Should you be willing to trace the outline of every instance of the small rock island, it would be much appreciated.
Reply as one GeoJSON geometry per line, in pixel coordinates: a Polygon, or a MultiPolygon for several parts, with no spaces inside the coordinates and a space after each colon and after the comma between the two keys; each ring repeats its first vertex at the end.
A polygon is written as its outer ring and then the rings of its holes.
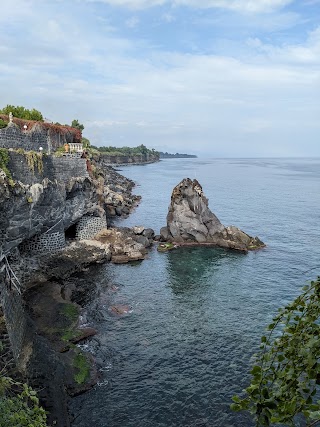
{"type": "Polygon", "coordinates": [[[167,226],[160,229],[160,240],[177,244],[180,246],[185,245],[201,245],[216,246],[224,248],[228,248],[245,252],[265,247],[265,244],[257,237],[252,237],[247,234],[235,226],[231,226],[225,227],[208,207],[208,200],[205,196],[201,186],[196,179],[184,178],[173,190],[167,218],[167,226]]]}

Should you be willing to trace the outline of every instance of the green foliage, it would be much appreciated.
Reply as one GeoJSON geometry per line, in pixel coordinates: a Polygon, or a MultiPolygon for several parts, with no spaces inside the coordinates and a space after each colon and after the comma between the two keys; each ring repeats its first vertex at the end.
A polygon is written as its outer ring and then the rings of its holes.
{"type": "Polygon", "coordinates": [[[5,173],[9,181],[9,183],[12,187],[14,185],[14,181],[13,181],[11,173],[9,169],[8,170],[8,165],[10,158],[9,159],[8,149],[4,148],[0,148],[0,169],[2,169],[5,173]]]}
{"type": "Polygon", "coordinates": [[[10,377],[2,376],[0,378],[0,427],[6,427],[10,426],[15,427],[46,427],[46,413],[44,409],[39,406],[39,400],[35,391],[30,388],[27,384],[23,384],[15,381],[10,377]]]}
{"type": "Polygon", "coordinates": [[[85,138],[86,137],[82,137],[81,141],[83,146],[83,148],[89,148],[91,144],[90,143],[89,139],[85,138]]]}
{"type": "Polygon", "coordinates": [[[18,106],[8,105],[1,110],[0,109],[0,113],[4,114],[9,115],[10,112],[12,112],[13,116],[17,118],[28,120],[30,120],[43,121],[43,117],[41,113],[37,110],[33,108],[32,110],[27,109],[22,106],[18,106]]]}
{"type": "Polygon", "coordinates": [[[3,128],[7,127],[8,123],[8,121],[6,121],[0,118],[0,129],[3,128]]]}
{"type": "Polygon", "coordinates": [[[79,315],[79,309],[76,305],[69,303],[65,303],[62,307],[62,313],[67,319],[71,321],[75,321],[78,319],[79,315]]]}
{"type": "Polygon", "coordinates": [[[61,337],[61,339],[64,341],[70,341],[77,338],[81,336],[81,332],[80,330],[72,329],[66,329],[61,337]]]}
{"type": "Polygon", "coordinates": [[[75,381],[79,384],[83,384],[89,376],[90,372],[90,366],[87,359],[86,358],[83,353],[78,353],[75,357],[73,361],[73,365],[77,372],[74,376],[75,381]]]}
{"type": "Polygon", "coordinates": [[[34,151],[25,151],[24,154],[27,160],[28,166],[30,170],[33,174],[35,173],[35,169],[37,169],[40,174],[43,172],[43,165],[42,154],[34,151]]]}
{"type": "Polygon", "coordinates": [[[74,119],[71,124],[71,127],[79,129],[81,131],[85,130],[84,129],[84,125],[79,123],[80,122],[76,119],[74,119]]]}
{"type": "Polygon", "coordinates": [[[298,418],[304,422],[300,425],[309,426],[320,425],[320,402],[317,395],[320,378],[320,277],[315,281],[311,282],[310,286],[305,286],[301,295],[279,312],[267,329],[267,333],[261,339],[260,351],[256,356],[256,360],[251,372],[252,377],[250,386],[246,388],[244,397],[234,396],[231,408],[236,411],[248,410],[255,416],[256,426],[283,425],[295,426],[298,418]]]}
{"type": "Polygon", "coordinates": [[[122,155],[129,156],[140,155],[144,155],[151,154],[158,155],[158,153],[153,149],[149,149],[145,146],[142,144],[136,147],[118,147],[110,146],[102,147],[90,146],[93,148],[97,150],[101,153],[109,155],[122,155]]]}

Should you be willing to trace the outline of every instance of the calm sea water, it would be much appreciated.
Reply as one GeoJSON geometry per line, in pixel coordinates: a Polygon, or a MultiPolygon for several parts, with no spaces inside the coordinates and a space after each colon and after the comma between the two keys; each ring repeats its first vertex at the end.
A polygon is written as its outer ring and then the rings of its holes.
{"type": "Polygon", "coordinates": [[[75,416],[73,427],[216,427],[252,426],[250,417],[230,411],[231,396],[240,392],[248,384],[248,370],[264,329],[278,308],[294,298],[305,283],[316,276],[320,269],[320,232],[319,221],[320,159],[172,159],[145,166],[121,167],[122,173],[137,183],[136,192],[144,198],[134,214],[118,225],[143,225],[158,230],[166,224],[166,216],[172,189],[184,177],[197,178],[202,185],[211,209],[225,225],[235,225],[252,235],[257,235],[268,245],[265,249],[245,255],[213,248],[186,248],[166,253],[158,253],[154,248],[144,262],[127,265],[106,265],[92,268],[82,279],[92,282],[93,295],[86,308],[87,321],[98,329],[98,334],[84,347],[95,356],[102,367],[100,383],[88,393],[73,399],[71,408],[75,416]],[[128,304],[132,310],[122,317],[114,316],[109,307],[114,304],[128,304]]]}

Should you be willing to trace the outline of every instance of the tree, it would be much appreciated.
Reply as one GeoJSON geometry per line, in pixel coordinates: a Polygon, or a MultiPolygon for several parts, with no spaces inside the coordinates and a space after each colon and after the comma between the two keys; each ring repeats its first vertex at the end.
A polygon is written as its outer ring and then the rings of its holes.
{"type": "Polygon", "coordinates": [[[84,125],[79,123],[80,122],[76,119],[75,118],[72,122],[71,127],[73,127],[79,129],[81,131],[85,130],[84,129],[84,125]]]}
{"type": "Polygon", "coordinates": [[[13,116],[17,118],[28,120],[43,121],[43,116],[41,112],[33,108],[32,110],[27,109],[23,106],[19,106],[7,105],[7,106],[3,108],[0,112],[2,114],[9,115],[10,112],[12,112],[13,116]]]}
{"type": "Polygon", "coordinates": [[[236,411],[248,410],[255,416],[256,426],[283,425],[293,426],[297,425],[312,426],[320,425],[320,402],[317,395],[319,390],[320,376],[320,277],[303,288],[303,293],[283,309],[279,309],[279,314],[273,318],[272,323],[268,326],[266,335],[262,336],[260,350],[256,357],[256,362],[251,371],[252,377],[250,386],[246,388],[244,397],[234,396],[231,408],[236,411]],[[298,423],[303,420],[303,424],[298,423]]]}
{"type": "Polygon", "coordinates": [[[88,139],[84,137],[82,137],[81,141],[84,148],[89,148],[91,144],[90,143],[89,139],[88,139]]]}

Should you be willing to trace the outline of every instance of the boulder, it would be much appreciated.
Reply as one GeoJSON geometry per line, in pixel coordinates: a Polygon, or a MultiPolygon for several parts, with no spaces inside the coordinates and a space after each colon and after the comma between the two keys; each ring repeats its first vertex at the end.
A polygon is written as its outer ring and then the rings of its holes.
{"type": "Polygon", "coordinates": [[[151,246],[151,244],[149,240],[146,236],[141,235],[137,235],[132,238],[137,242],[141,244],[146,248],[150,246],[151,246]]]}
{"type": "Polygon", "coordinates": [[[148,228],[144,229],[144,230],[142,234],[149,239],[153,240],[155,234],[153,229],[149,228],[148,228]]]}
{"type": "Polygon", "coordinates": [[[145,230],[144,226],[134,226],[132,229],[135,234],[137,235],[141,235],[144,231],[145,230]]]}
{"type": "Polygon", "coordinates": [[[208,245],[217,246],[239,250],[245,252],[249,250],[257,249],[266,246],[259,238],[250,236],[241,230],[234,226],[225,227],[208,207],[208,200],[205,196],[201,186],[198,181],[185,178],[173,189],[171,200],[167,217],[167,226],[160,229],[161,240],[180,244],[181,245],[208,245]]]}

